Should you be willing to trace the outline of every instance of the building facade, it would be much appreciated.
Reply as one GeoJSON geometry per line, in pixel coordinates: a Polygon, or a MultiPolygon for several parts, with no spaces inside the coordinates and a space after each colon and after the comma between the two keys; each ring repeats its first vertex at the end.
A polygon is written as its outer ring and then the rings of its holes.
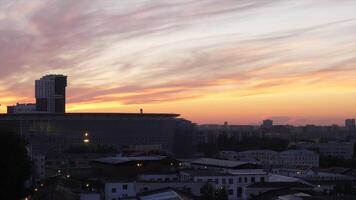
{"type": "Polygon", "coordinates": [[[66,91],[65,89],[67,85],[67,76],[61,75],[47,75],[45,76],[44,76],[40,79],[35,81],[35,88],[36,106],[36,110],[40,112],[59,113],[65,113],[66,95],[66,91]]]}

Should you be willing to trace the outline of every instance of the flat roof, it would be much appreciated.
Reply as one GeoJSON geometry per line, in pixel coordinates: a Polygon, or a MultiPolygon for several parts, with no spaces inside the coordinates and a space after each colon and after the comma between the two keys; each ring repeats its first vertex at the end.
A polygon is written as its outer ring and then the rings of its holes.
{"type": "Polygon", "coordinates": [[[247,164],[259,164],[256,162],[251,162],[237,161],[225,160],[209,158],[199,158],[201,159],[193,160],[191,163],[191,164],[196,165],[204,165],[209,166],[224,167],[231,168],[236,167],[247,164]]]}
{"type": "Polygon", "coordinates": [[[164,156],[139,156],[135,157],[107,157],[95,159],[92,161],[106,164],[119,164],[134,161],[158,161],[163,159],[167,157],[164,156]]]}
{"type": "Polygon", "coordinates": [[[257,182],[250,185],[246,187],[250,188],[313,188],[313,186],[300,182],[257,182]]]}
{"type": "Polygon", "coordinates": [[[182,170],[181,173],[186,173],[191,175],[192,176],[232,176],[231,174],[217,171],[211,170],[196,170],[188,169],[186,170],[182,170]]]}
{"type": "Polygon", "coordinates": [[[92,119],[103,118],[156,118],[175,118],[181,115],[177,114],[171,113],[20,113],[14,114],[0,114],[0,121],[1,119],[12,120],[17,120],[20,118],[46,118],[65,119],[69,118],[73,119],[94,118],[92,119]]]}

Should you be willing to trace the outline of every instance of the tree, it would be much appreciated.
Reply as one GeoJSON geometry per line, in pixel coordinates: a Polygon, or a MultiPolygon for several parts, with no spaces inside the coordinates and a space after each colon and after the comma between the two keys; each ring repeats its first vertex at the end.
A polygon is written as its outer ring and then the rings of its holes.
{"type": "Polygon", "coordinates": [[[26,143],[24,139],[15,134],[7,133],[0,133],[1,140],[0,141],[0,199],[13,200],[17,200],[22,198],[25,192],[24,183],[29,177],[31,173],[31,167],[26,148],[26,143]]]}
{"type": "Polygon", "coordinates": [[[217,189],[215,193],[215,200],[228,200],[228,194],[225,187],[223,187],[218,189],[217,189]]]}
{"type": "Polygon", "coordinates": [[[209,183],[205,183],[201,189],[201,200],[215,200],[215,189],[213,185],[209,183]]]}

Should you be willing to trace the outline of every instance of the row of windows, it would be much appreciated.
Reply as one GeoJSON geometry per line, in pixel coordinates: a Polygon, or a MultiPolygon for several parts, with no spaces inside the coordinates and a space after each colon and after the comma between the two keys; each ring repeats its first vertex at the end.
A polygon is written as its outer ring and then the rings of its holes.
{"type": "MultiPolygon", "coordinates": [[[[233,178],[229,178],[229,179],[222,178],[221,180],[221,184],[234,184],[234,182],[233,178]]],[[[248,183],[248,177],[239,177],[238,179],[238,183],[248,183]]],[[[207,182],[215,182],[216,184],[220,184],[219,179],[207,179],[207,182]]],[[[250,177],[250,181],[251,183],[255,183],[256,182],[256,178],[254,177],[250,177]]],[[[260,182],[265,182],[265,177],[260,177],[260,182]]],[[[202,178],[198,178],[197,181],[199,182],[203,182],[203,179],[202,178]]]]}
{"type": "MultiPolygon", "coordinates": [[[[123,184],[122,186],[122,190],[127,190],[128,189],[128,185],[127,184],[123,184]]],[[[111,190],[112,193],[116,193],[117,192],[117,188],[113,187],[111,190]]]]}

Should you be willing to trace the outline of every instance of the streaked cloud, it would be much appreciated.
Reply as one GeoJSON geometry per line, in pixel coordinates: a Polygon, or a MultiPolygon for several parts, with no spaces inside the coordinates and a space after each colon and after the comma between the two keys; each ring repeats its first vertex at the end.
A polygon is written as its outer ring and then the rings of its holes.
{"type": "MultiPolygon", "coordinates": [[[[355,2],[350,0],[336,1],[320,1],[304,0],[300,1],[250,0],[161,0],[83,1],[45,0],[15,1],[5,0],[0,2],[0,84],[1,104],[11,104],[17,101],[31,101],[33,94],[33,80],[46,73],[63,73],[69,75],[69,111],[134,111],[141,107],[149,108],[153,112],[167,111],[172,112],[180,112],[183,116],[199,122],[216,122],[219,118],[238,123],[260,120],[268,116],[286,116],[290,122],[301,123],[306,122],[329,123],[325,116],[314,116],[315,113],[321,113],[340,122],[343,118],[350,117],[356,113],[355,103],[356,83],[356,23],[355,2]],[[233,104],[232,99],[252,110],[261,106],[260,98],[270,102],[272,107],[254,112],[240,112],[239,106],[233,104]],[[330,95],[330,106],[326,105],[310,110],[319,98],[324,97],[326,93],[330,95]],[[295,95],[299,98],[313,94],[311,99],[306,98],[298,112],[293,109],[296,104],[290,97],[295,95]],[[211,108],[220,107],[222,103],[236,110],[224,114],[211,108]],[[189,109],[199,101],[202,108],[210,108],[211,112],[189,109]],[[282,99],[287,102],[284,109],[280,110],[277,103],[282,99]],[[325,114],[320,110],[335,107],[325,114]],[[217,115],[209,118],[205,115],[217,115]],[[244,103],[248,99],[250,103],[244,103]]],[[[1,105],[0,110],[5,111],[1,105]]]]}

